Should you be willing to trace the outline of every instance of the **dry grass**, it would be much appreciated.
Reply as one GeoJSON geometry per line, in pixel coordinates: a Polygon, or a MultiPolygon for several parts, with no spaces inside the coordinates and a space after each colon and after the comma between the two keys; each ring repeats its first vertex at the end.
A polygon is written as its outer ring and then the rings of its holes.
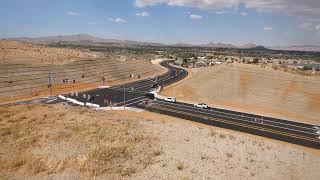
{"type": "Polygon", "coordinates": [[[38,178],[45,177],[49,174],[57,177],[68,174],[68,170],[74,172],[75,177],[83,178],[94,177],[119,177],[130,176],[136,172],[141,170],[154,163],[154,158],[162,153],[157,146],[156,139],[152,137],[150,133],[145,133],[143,127],[129,118],[124,118],[111,112],[98,112],[90,109],[71,107],[60,104],[49,106],[39,105],[29,106],[25,105],[17,106],[4,106],[0,107],[0,144],[0,177],[5,177],[10,179],[19,177],[20,176],[34,178],[38,178]]]}
{"type": "MultiPolygon", "coordinates": [[[[132,179],[289,179],[317,179],[319,176],[319,166],[320,160],[319,151],[288,144],[260,137],[214,127],[210,127],[195,123],[164,116],[166,120],[165,124],[155,113],[155,120],[143,122],[150,130],[156,134],[159,139],[163,153],[156,158],[156,163],[148,167],[146,170],[136,174],[132,179]]],[[[142,114],[147,117],[152,120],[151,113],[146,112],[142,114]]]]}
{"type": "Polygon", "coordinates": [[[45,47],[45,46],[27,43],[16,42],[14,41],[0,40],[0,63],[9,63],[7,62],[16,63],[21,63],[44,64],[58,64],[71,62],[75,60],[84,59],[92,59],[96,58],[96,54],[77,50],[73,49],[61,48],[45,47]]]}
{"type": "Polygon", "coordinates": [[[183,162],[179,161],[177,164],[177,169],[180,171],[184,169],[185,168],[183,162]]]}
{"type": "Polygon", "coordinates": [[[193,103],[206,102],[209,106],[227,109],[232,109],[238,111],[247,112],[291,120],[307,123],[319,124],[320,110],[320,91],[319,76],[303,76],[296,74],[289,73],[274,70],[270,67],[261,68],[257,66],[241,64],[231,64],[202,68],[192,70],[196,73],[192,73],[187,81],[180,82],[176,85],[171,87],[165,88],[162,94],[166,96],[172,96],[182,101],[193,103]]]}

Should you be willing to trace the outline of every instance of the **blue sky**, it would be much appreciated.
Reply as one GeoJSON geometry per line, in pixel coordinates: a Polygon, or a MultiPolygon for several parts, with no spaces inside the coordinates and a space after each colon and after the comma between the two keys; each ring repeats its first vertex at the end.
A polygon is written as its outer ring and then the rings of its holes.
{"type": "Polygon", "coordinates": [[[28,0],[1,0],[0,9],[0,38],[26,36],[30,37],[73,34],[83,33],[105,38],[123,39],[167,43],[188,43],[199,44],[211,42],[218,42],[239,44],[252,43],[268,46],[309,45],[320,45],[320,11],[320,4],[315,0],[297,2],[297,0],[275,0],[271,2],[264,0],[254,0],[250,1],[236,0],[126,0],[28,0]]]}

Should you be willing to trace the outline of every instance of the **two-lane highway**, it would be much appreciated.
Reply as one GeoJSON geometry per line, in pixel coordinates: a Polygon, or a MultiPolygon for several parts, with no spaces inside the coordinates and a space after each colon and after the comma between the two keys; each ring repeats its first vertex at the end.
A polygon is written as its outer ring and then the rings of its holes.
{"type": "Polygon", "coordinates": [[[170,66],[169,63],[171,61],[165,61],[160,64],[168,69],[168,72],[162,75],[152,78],[119,85],[106,88],[101,88],[95,89],[88,91],[76,93],[72,93],[65,95],[70,98],[75,99],[81,102],[91,102],[97,104],[101,107],[114,106],[135,106],[144,101],[148,99],[146,94],[155,89],[154,85],[156,84],[162,86],[166,86],[174,83],[184,78],[188,75],[187,71],[182,69],[170,66]]]}
{"type": "Polygon", "coordinates": [[[191,104],[180,102],[172,103],[166,102],[160,99],[151,99],[146,96],[146,94],[153,90],[155,84],[165,87],[186,77],[189,73],[185,70],[177,67],[170,66],[168,61],[160,63],[161,65],[169,69],[168,72],[158,77],[124,84],[107,88],[97,89],[80,93],[74,93],[67,95],[69,97],[85,103],[90,102],[97,104],[101,107],[112,106],[138,107],[150,111],[177,117],[197,122],[240,131],[253,134],[275,139],[310,147],[320,149],[320,139],[315,125],[308,124],[264,116],[222,109],[214,108],[203,109],[195,107],[191,104]]]}
{"type": "Polygon", "coordinates": [[[255,114],[244,113],[221,109],[213,108],[203,109],[192,106],[194,105],[179,102],[175,103],[171,103],[157,100],[151,102],[146,105],[140,105],[141,107],[153,112],[155,112],[185,119],[210,125],[222,127],[263,136],[284,141],[302,145],[319,149],[320,147],[320,140],[313,125],[305,124],[263,116],[253,115],[255,114]]]}

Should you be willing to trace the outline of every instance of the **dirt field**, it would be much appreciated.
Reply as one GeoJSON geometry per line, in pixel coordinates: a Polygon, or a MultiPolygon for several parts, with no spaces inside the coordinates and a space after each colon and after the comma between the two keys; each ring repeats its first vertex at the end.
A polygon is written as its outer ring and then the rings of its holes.
{"type": "Polygon", "coordinates": [[[58,104],[59,105],[25,105],[8,107],[0,106],[0,179],[86,179],[90,178],[103,179],[260,179],[317,179],[320,175],[320,155],[319,151],[298,146],[227,130],[197,124],[174,118],[146,112],[139,113],[122,111],[118,112],[106,111],[101,111],[58,104]]]}
{"type": "Polygon", "coordinates": [[[224,108],[260,114],[309,123],[320,125],[320,77],[311,77],[288,73],[274,70],[268,67],[264,68],[252,65],[236,64],[229,64],[212,67],[193,69],[191,71],[191,77],[187,80],[165,89],[162,94],[169,96],[173,96],[180,100],[192,103],[204,102],[214,107],[224,108]]]}
{"type": "Polygon", "coordinates": [[[53,48],[40,45],[10,41],[0,40],[0,104],[4,104],[21,100],[27,100],[33,98],[49,96],[48,80],[51,79],[51,95],[56,95],[76,91],[86,90],[96,88],[102,85],[107,85],[109,86],[149,78],[159,74],[165,73],[167,70],[154,65],[149,62],[156,55],[144,54],[114,53],[103,54],[82,51],[65,48],[53,48]],[[130,78],[129,74],[133,74],[136,76],[130,78]],[[65,83],[65,79],[68,79],[68,83],[65,83]]]}
{"type": "Polygon", "coordinates": [[[97,53],[78,51],[80,50],[61,48],[55,48],[38,45],[26,43],[16,42],[14,41],[0,40],[0,63],[13,63],[36,64],[61,64],[73,62],[73,61],[83,59],[95,59],[98,55],[97,53]]]}
{"type": "Polygon", "coordinates": [[[144,128],[140,125],[136,123],[134,118],[125,118],[110,112],[98,112],[89,109],[72,107],[63,105],[51,106],[24,106],[0,107],[1,114],[0,165],[0,179],[13,179],[37,178],[50,177],[60,179],[73,179],[98,176],[102,178],[117,178],[125,176],[130,176],[136,172],[145,168],[154,162],[154,158],[158,153],[157,144],[157,140],[152,137],[150,133],[145,132],[144,128]]]}

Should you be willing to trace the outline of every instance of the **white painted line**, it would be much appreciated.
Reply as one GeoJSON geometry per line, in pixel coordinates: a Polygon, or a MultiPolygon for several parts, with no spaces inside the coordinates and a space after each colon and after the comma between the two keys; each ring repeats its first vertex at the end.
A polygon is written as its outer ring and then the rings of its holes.
{"type": "Polygon", "coordinates": [[[85,105],[91,107],[99,108],[100,106],[101,105],[90,103],[87,102],[85,105]]]}
{"type": "Polygon", "coordinates": [[[56,98],[46,101],[46,103],[50,103],[58,99],[56,98]]]}
{"type": "MultiPolygon", "coordinates": [[[[278,124],[286,125],[290,126],[295,127],[306,129],[307,129],[311,130],[312,128],[305,127],[301,126],[293,125],[284,123],[271,120],[263,119],[259,118],[259,120],[263,120],[265,122],[270,122],[278,124]]],[[[244,117],[255,120],[256,118],[257,120],[257,118],[244,115],[243,114],[241,115],[225,112],[223,112],[219,110],[213,110],[213,112],[217,112],[218,113],[229,115],[237,116],[240,117],[244,117]]],[[[177,106],[183,107],[186,108],[190,108],[199,110],[198,108],[191,106],[182,105],[178,104],[174,104],[177,106]]],[[[205,111],[210,112],[212,112],[208,109],[201,109],[201,112],[205,111]]],[[[168,102],[161,101],[158,103],[166,103],[168,102]]]]}
{"type": "Polygon", "coordinates": [[[58,97],[64,100],[67,100],[67,97],[60,95],[58,95],[58,97]]]}
{"type": "MultiPolygon", "coordinates": [[[[131,99],[129,99],[125,101],[127,103],[131,101],[137,100],[138,99],[145,98],[145,96],[141,96],[131,99]]],[[[116,106],[120,104],[124,104],[124,102],[118,102],[120,103],[112,104],[116,106]]]]}
{"type": "Polygon", "coordinates": [[[74,104],[80,105],[82,106],[86,105],[84,103],[79,101],[75,101],[74,104]]]}
{"type": "Polygon", "coordinates": [[[101,86],[98,88],[102,89],[109,88],[112,86],[101,86]]]}
{"type": "Polygon", "coordinates": [[[145,98],[140,100],[124,105],[126,106],[130,106],[128,105],[134,104],[140,102],[141,102],[147,99],[148,98],[145,98]]]}
{"type": "Polygon", "coordinates": [[[142,109],[130,107],[125,107],[121,106],[119,107],[105,107],[97,108],[97,110],[127,110],[137,112],[143,112],[144,110],[142,109]]]}
{"type": "MultiPolygon", "coordinates": [[[[191,109],[185,108],[181,108],[177,106],[173,106],[173,104],[167,103],[170,105],[161,104],[168,107],[174,107],[180,109],[189,111],[198,113],[202,114],[211,115],[217,116],[225,118],[229,118],[242,121],[253,123],[260,124],[260,123],[252,121],[249,121],[244,119],[240,119],[232,117],[220,115],[217,114],[207,113],[203,111],[196,111],[191,109]]],[[[276,127],[282,129],[293,130],[291,131],[301,132],[313,135],[316,135],[313,133],[307,132],[293,129],[284,127],[276,126],[269,124],[262,124],[266,126],[276,127]]],[[[157,103],[164,103],[162,102],[154,102],[157,103]]],[[[175,105],[177,105],[176,103],[175,105]]]]}
{"type": "MultiPolygon", "coordinates": [[[[126,92],[131,92],[143,94],[147,93],[149,91],[145,91],[133,90],[129,89],[131,88],[126,88],[126,92]]],[[[124,91],[124,88],[110,87],[109,89],[119,90],[120,91],[124,91]]]]}

